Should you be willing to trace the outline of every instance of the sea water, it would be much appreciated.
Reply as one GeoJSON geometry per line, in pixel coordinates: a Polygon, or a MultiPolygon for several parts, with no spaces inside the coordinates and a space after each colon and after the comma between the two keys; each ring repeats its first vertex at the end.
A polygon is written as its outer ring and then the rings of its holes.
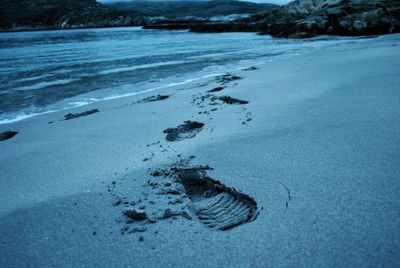
{"type": "Polygon", "coordinates": [[[189,82],[206,77],[211,77],[270,61],[277,57],[300,54],[307,50],[316,49],[348,39],[324,38],[309,40],[296,40],[274,39],[268,36],[262,36],[255,33],[228,33],[202,34],[183,31],[146,30],[136,27],[119,28],[0,33],[0,124],[10,123],[40,114],[66,109],[104,100],[138,94],[189,82]]]}

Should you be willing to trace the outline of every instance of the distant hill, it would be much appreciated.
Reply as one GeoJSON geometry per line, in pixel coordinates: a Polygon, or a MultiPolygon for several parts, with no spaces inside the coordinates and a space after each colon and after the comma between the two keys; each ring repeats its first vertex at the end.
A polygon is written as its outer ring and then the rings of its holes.
{"type": "Polygon", "coordinates": [[[48,29],[71,28],[105,27],[130,25],[135,24],[135,15],[127,15],[97,2],[94,0],[0,0],[0,28],[4,30],[35,29],[48,29]]]}
{"type": "Polygon", "coordinates": [[[133,1],[115,2],[106,5],[120,11],[137,12],[149,16],[163,16],[169,18],[190,17],[206,17],[221,16],[235,14],[252,14],[266,12],[278,7],[278,5],[272,4],[259,4],[241,1],[223,0],[199,1],[190,0],[188,1],[179,0],[175,1],[157,1],[131,0],[133,1]]]}

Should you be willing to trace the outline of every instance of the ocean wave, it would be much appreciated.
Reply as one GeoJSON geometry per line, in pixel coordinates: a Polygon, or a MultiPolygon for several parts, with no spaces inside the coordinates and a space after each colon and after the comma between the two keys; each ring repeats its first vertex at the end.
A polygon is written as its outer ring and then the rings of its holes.
{"type": "Polygon", "coordinates": [[[101,98],[89,98],[81,100],[73,101],[68,101],[65,107],[61,107],[57,109],[53,109],[41,112],[37,112],[37,111],[29,113],[25,112],[22,112],[15,115],[9,115],[3,118],[0,118],[0,125],[14,123],[19,121],[37,116],[66,110],[78,107],[84,106],[98,102],[117,99],[132,96],[139,95],[158,90],[165,89],[176,86],[184,85],[196,81],[209,78],[218,76],[224,73],[215,73],[213,74],[209,74],[198,77],[191,78],[180,82],[175,82],[164,85],[143,90],[135,92],[125,93],[126,94],[113,95],[101,98]]]}
{"type": "Polygon", "coordinates": [[[4,124],[8,124],[13,123],[26,119],[31,118],[36,116],[41,115],[47,114],[63,110],[63,109],[59,110],[50,110],[42,112],[34,113],[21,113],[8,117],[0,119],[0,125],[4,124]]]}
{"type": "Polygon", "coordinates": [[[78,79],[61,79],[52,81],[44,82],[40,82],[32,85],[19,87],[15,88],[15,90],[26,91],[33,90],[37,90],[48,87],[53,86],[59,85],[63,85],[71,83],[80,80],[78,79]]]}
{"type": "Polygon", "coordinates": [[[157,63],[138,65],[139,66],[122,67],[105,70],[98,73],[98,74],[103,75],[105,75],[117,73],[132,71],[140,69],[152,68],[157,67],[164,66],[175,65],[185,63],[185,61],[168,61],[166,62],[157,63]]]}
{"type": "Polygon", "coordinates": [[[43,74],[41,75],[36,76],[21,78],[16,80],[16,82],[29,82],[39,80],[45,78],[51,77],[53,75],[51,74],[43,74]]]}

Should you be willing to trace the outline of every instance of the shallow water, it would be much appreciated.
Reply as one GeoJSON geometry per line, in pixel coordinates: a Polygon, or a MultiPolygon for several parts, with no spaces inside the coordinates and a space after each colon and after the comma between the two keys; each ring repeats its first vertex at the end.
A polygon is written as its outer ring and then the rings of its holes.
{"type": "Polygon", "coordinates": [[[17,121],[38,114],[79,106],[106,99],[110,99],[166,87],[179,83],[184,83],[203,77],[211,76],[263,63],[276,57],[297,54],[310,49],[318,49],[347,39],[334,38],[304,41],[278,40],[252,33],[199,34],[182,31],[143,30],[136,27],[124,28],[94,29],[77,30],[7,33],[0,33],[0,124],[17,121]]]}

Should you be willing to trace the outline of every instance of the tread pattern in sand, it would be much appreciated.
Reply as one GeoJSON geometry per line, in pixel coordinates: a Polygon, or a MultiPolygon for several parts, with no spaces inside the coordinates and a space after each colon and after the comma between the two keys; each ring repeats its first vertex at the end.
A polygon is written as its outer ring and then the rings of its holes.
{"type": "Polygon", "coordinates": [[[252,221],[258,216],[257,203],[250,197],[224,185],[218,181],[212,179],[204,175],[202,172],[195,168],[180,169],[179,179],[183,186],[185,187],[186,193],[191,200],[193,205],[193,208],[199,220],[208,227],[217,230],[227,230],[239,225],[252,221]]]}

